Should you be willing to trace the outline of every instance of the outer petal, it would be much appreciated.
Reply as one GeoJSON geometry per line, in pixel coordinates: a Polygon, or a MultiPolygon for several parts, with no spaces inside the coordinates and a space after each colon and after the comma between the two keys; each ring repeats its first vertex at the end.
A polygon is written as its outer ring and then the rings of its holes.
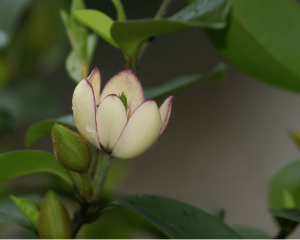
{"type": "Polygon", "coordinates": [[[121,95],[123,91],[127,98],[127,105],[130,109],[131,115],[135,109],[144,101],[144,95],[142,87],[137,77],[133,74],[131,70],[125,70],[112,77],[106,85],[102,92],[100,97],[100,101],[110,94],[115,94],[119,96],[120,95],[121,95]]]}
{"type": "Polygon", "coordinates": [[[159,109],[161,117],[162,125],[162,127],[160,132],[161,134],[164,130],[169,120],[170,115],[171,113],[171,109],[173,96],[171,96],[167,98],[163,103],[159,109]]]}
{"type": "Polygon", "coordinates": [[[82,80],[77,86],[73,94],[73,100],[72,98],[74,120],[77,128],[80,134],[89,142],[99,148],[100,146],[97,133],[96,118],[96,106],[94,96],[93,89],[90,83],[86,80],[82,80]]]}
{"type": "Polygon", "coordinates": [[[116,143],[119,138],[122,131],[127,121],[126,109],[123,103],[117,95],[111,94],[104,98],[101,102],[97,110],[96,117],[98,133],[99,140],[102,148],[109,152],[111,152],[116,143]]]}
{"type": "Polygon", "coordinates": [[[89,75],[88,79],[87,79],[92,86],[93,88],[96,104],[99,105],[100,101],[100,97],[101,81],[101,77],[99,69],[96,66],[90,75],[89,75]]]}
{"type": "Polygon", "coordinates": [[[128,159],[136,157],[144,152],[152,146],[157,139],[160,133],[161,127],[161,119],[159,111],[156,103],[152,100],[149,100],[142,103],[134,112],[128,121],[117,143],[112,152],[112,156],[114,156],[123,159],[128,159]]]}

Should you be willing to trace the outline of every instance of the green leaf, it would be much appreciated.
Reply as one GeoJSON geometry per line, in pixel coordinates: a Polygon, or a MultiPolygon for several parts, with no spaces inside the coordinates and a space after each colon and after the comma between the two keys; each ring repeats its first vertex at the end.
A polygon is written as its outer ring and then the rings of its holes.
{"type": "Polygon", "coordinates": [[[126,16],[121,0],[111,0],[115,7],[117,11],[118,20],[123,21],[127,20],[126,19],[126,16]]]}
{"type": "Polygon", "coordinates": [[[74,121],[73,115],[66,115],[56,119],[50,119],[41,121],[32,125],[27,131],[25,137],[25,144],[26,148],[29,148],[34,143],[46,135],[51,133],[51,131],[55,123],[58,123],[67,127],[74,129],[76,129],[76,127],[74,121]]]}
{"type": "Polygon", "coordinates": [[[37,120],[44,118],[50,117],[57,114],[59,110],[58,106],[52,92],[48,87],[40,81],[19,81],[12,84],[0,90],[0,108],[4,108],[8,110],[16,121],[37,120]]]}
{"type": "Polygon", "coordinates": [[[111,27],[114,21],[109,17],[105,14],[99,11],[95,10],[80,10],[73,12],[72,15],[76,19],[90,28],[98,34],[104,39],[111,44],[116,47],[118,47],[118,46],[111,36],[111,27]]]}
{"type": "Polygon", "coordinates": [[[300,222],[300,209],[272,209],[270,210],[272,214],[278,217],[284,218],[290,220],[297,222],[300,222]]]}
{"type": "Polygon", "coordinates": [[[92,62],[92,60],[96,47],[98,38],[96,34],[92,33],[90,34],[89,35],[87,41],[87,49],[88,63],[92,62]]]}
{"type": "Polygon", "coordinates": [[[81,65],[80,61],[77,56],[73,49],[69,54],[66,60],[66,69],[68,74],[75,82],[79,83],[83,78],[81,71],[81,65]]]}
{"type": "Polygon", "coordinates": [[[6,180],[17,177],[33,173],[40,172],[46,172],[58,175],[68,183],[72,186],[73,182],[69,172],[61,166],[54,155],[50,153],[42,151],[34,150],[19,150],[21,151],[7,152],[9,153],[0,154],[0,182],[6,180]]]}
{"type": "Polygon", "coordinates": [[[14,196],[10,196],[10,197],[12,200],[17,206],[25,215],[37,229],[38,226],[39,212],[40,207],[40,203],[31,199],[21,198],[16,197],[14,196]]]}
{"type": "Polygon", "coordinates": [[[86,8],[85,2],[82,0],[73,0],[71,6],[71,13],[77,10],[81,10],[86,8]]]}
{"type": "Polygon", "coordinates": [[[283,205],[285,209],[290,208],[296,208],[297,206],[293,197],[291,193],[286,189],[284,189],[282,193],[283,203],[283,205]]]}
{"type": "Polygon", "coordinates": [[[118,206],[127,208],[143,216],[153,223],[157,226],[172,238],[215,238],[241,238],[238,234],[228,226],[218,219],[202,210],[188,204],[175,200],[163,197],[151,195],[141,195],[139,196],[130,196],[118,199],[107,205],[107,207],[118,206]]]}
{"type": "Polygon", "coordinates": [[[234,65],[245,73],[251,76],[278,87],[296,91],[300,91],[300,70],[299,66],[300,58],[300,47],[298,39],[300,38],[300,6],[298,1],[292,0],[267,0],[263,1],[259,0],[244,1],[236,0],[229,0],[232,6],[232,10],[229,15],[229,19],[228,28],[224,30],[206,30],[207,35],[218,50],[234,65]]]}
{"type": "Polygon", "coordinates": [[[272,179],[270,183],[268,196],[269,194],[269,207],[272,209],[280,209],[285,208],[285,206],[283,194],[288,190],[289,194],[293,197],[294,204],[299,207],[300,201],[300,173],[299,175],[300,169],[300,160],[298,160],[288,164],[279,170],[272,179]]]}
{"type": "Polygon", "coordinates": [[[32,0],[0,0],[0,7],[1,5],[0,12],[0,49],[4,47],[8,44],[12,37],[19,23],[24,12],[29,6],[32,2],[32,0]]]}
{"type": "MultiPolygon", "coordinates": [[[[11,224],[22,227],[31,231],[32,232],[37,236],[37,230],[36,228],[24,214],[9,197],[5,197],[5,198],[0,199],[0,223],[11,224]]],[[[16,196],[20,197],[30,199],[39,203],[43,202],[42,201],[42,197],[38,195],[32,194],[22,194],[16,196]]]]}
{"type": "Polygon", "coordinates": [[[234,227],[234,229],[242,238],[247,239],[270,239],[270,237],[264,232],[263,231],[248,227],[242,226],[237,226],[239,227],[234,227]]]}
{"type": "Polygon", "coordinates": [[[200,81],[206,81],[212,79],[224,79],[224,78],[226,66],[224,63],[220,63],[217,65],[208,72],[204,74],[199,74],[184,76],[177,77],[177,78],[161,85],[160,86],[149,89],[145,89],[144,96],[145,94],[145,99],[155,99],[163,97],[168,96],[186,88],[187,87],[200,81]]]}
{"type": "Polygon", "coordinates": [[[143,42],[154,36],[175,32],[195,27],[216,28],[224,28],[226,23],[225,19],[229,11],[229,5],[227,0],[197,0],[168,19],[149,19],[126,21],[117,21],[112,25],[111,32],[112,37],[117,43],[126,55],[130,58],[134,56],[143,42]]]}

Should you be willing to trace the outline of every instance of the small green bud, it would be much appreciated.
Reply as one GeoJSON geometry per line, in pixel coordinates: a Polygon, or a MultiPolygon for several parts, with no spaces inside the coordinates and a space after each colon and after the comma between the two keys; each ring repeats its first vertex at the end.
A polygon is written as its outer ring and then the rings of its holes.
{"type": "Polygon", "coordinates": [[[42,239],[68,239],[72,238],[73,229],[70,217],[63,203],[57,194],[50,189],[47,193],[45,198],[41,206],[40,214],[39,218],[38,227],[39,237],[42,239]]]}
{"type": "Polygon", "coordinates": [[[124,93],[123,91],[121,95],[119,95],[119,97],[123,103],[125,107],[125,108],[127,112],[127,98],[124,93]]]}
{"type": "Polygon", "coordinates": [[[83,173],[88,171],[91,161],[92,156],[88,145],[84,138],[78,134],[63,126],[56,123],[53,127],[52,132],[52,136],[55,156],[56,156],[61,165],[70,170],[76,172],[83,173]]]}

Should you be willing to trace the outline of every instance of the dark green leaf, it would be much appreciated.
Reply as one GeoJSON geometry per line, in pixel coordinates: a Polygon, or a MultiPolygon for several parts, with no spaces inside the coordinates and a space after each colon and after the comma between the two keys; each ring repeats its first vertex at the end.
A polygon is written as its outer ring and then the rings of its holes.
{"type": "Polygon", "coordinates": [[[213,68],[208,72],[204,74],[198,74],[185,76],[177,77],[177,78],[159,86],[150,89],[146,89],[144,93],[145,95],[145,99],[155,99],[171,95],[178,91],[182,90],[187,87],[191,85],[200,81],[206,81],[210,79],[224,79],[224,72],[226,68],[226,64],[220,63],[218,65],[213,68]]]}
{"type": "Polygon", "coordinates": [[[4,131],[5,132],[13,133],[14,131],[14,120],[11,114],[7,109],[3,108],[1,108],[0,111],[0,132],[4,131]]]}
{"type": "Polygon", "coordinates": [[[23,198],[19,198],[14,196],[10,196],[10,197],[12,200],[17,206],[25,215],[37,229],[38,227],[39,211],[40,207],[40,203],[34,200],[30,199],[23,198]]]}
{"type": "Polygon", "coordinates": [[[117,46],[116,42],[112,39],[110,31],[112,25],[114,21],[109,17],[105,14],[99,11],[95,10],[80,10],[73,12],[72,15],[76,19],[90,28],[98,34],[104,39],[111,44],[116,47],[118,47],[117,46]]]}
{"type": "Polygon", "coordinates": [[[218,219],[202,210],[188,204],[175,200],[163,197],[151,195],[142,195],[140,196],[128,196],[111,202],[107,207],[118,206],[127,208],[143,216],[153,223],[171,237],[176,239],[181,238],[224,238],[235,239],[240,237],[235,231],[218,219]]]}
{"type": "Polygon", "coordinates": [[[50,153],[42,151],[34,150],[21,150],[2,154],[0,154],[0,181],[2,181],[13,178],[33,173],[40,172],[46,172],[58,175],[59,176],[72,186],[73,182],[69,172],[61,166],[54,155],[50,153]]]}
{"type": "Polygon", "coordinates": [[[287,219],[298,222],[300,222],[300,209],[270,209],[271,213],[276,216],[279,217],[287,219]]]}
{"type": "Polygon", "coordinates": [[[48,134],[50,134],[53,127],[55,123],[58,123],[67,127],[74,129],[76,129],[76,127],[74,121],[73,115],[68,115],[55,119],[50,119],[39,122],[32,125],[27,131],[25,137],[25,144],[26,148],[28,148],[34,143],[41,138],[48,134]]]}
{"type": "Polygon", "coordinates": [[[37,120],[40,119],[50,117],[58,113],[58,107],[55,99],[50,89],[46,85],[41,82],[37,81],[20,81],[22,82],[17,82],[0,90],[0,108],[4,108],[10,111],[12,117],[18,121],[23,121],[31,119],[37,120]]]}
{"type": "Polygon", "coordinates": [[[0,12],[0,49],[4,47],[8,44],[12,37],[12,36],[16,29],[24,12],[28,7],[31,4],[32,0],[0,0],[0,7],[1,5],[0,12]]]}
{"type": "Polygon", "coordinates": [[[270,239],[270,237],[264,232],[263,231],[248,227],[242,226],[238,226],[240,227],[234,227],[234,229],[242,238],[247,239],[270,239]]]}
{"type": "Polygon", "coordinates": [[[112,37],[117,43],[128,57],[131,58],[135,55],[142,43],[151,37],[155,36],[179,31],[194,27],[217,28],[221,28],[225,27],[225,20],[229,10],[229,5],[227,0],[197,0],[168,19],[150,19],[126,21],[117,21],[112,25],[111,32],[112,37]]]}
{"type": "Polygon", "coordinates": [[[300,47],[299,42],[300,24],[300,6],[298,1],[292,0],[267,0],[263,1],[259,0],[244,1],[236,0],[229,0],[232,5],[232,10],[229,15],[229,21],[227,30],[206,30],[209,38],[220,52],[231,61],[231,63],[246,73],[265,82],[272,84],[278,87],[296,91],[300,91],[300,70],[299,66],[300,58],[300,47]]]}
{"type": "MultiPolygon", "coordinates": [[[[37,235],[37,230],[27,217],[24,214],[15,204],[9,197],[5,197],[5,198],[0,199],[0,223],[11,224],[19,226],[27,229],[31,231],[36,235],[37,235]]],[[[33,200],[39,203],[43,202],[42,201],[42,197],[38,195],[32,194],[21,194],[23,195],[18,195],[16,196],[20,197],[33,200]]]]}

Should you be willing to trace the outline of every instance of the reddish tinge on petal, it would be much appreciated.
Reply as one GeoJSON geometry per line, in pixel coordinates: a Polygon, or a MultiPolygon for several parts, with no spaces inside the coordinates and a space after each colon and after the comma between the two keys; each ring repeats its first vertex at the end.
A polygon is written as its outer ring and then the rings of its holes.
{"type": "Polygon", "coordinates": [[[124,70],[116,75],[108,81],[102,92],[100,97],[100,101],[102,101],[107,95],[111,94],[115,94],[118,96],[122,94],[123,91],[124,93],[127,98],[127,106],[130,110],[131,115],[137,107],[144,101],[144,96],[142,87],[137,77],[133,74],[131,70],[124,70]]]}
{"type": "Polygon", "coordinates": [[[140,105],[132,114],[127,123],[115,147],[114,147],[111,155],[123,159],[130,159],[138,156],[144,152],[152,146],[155,142],[159,136],[162,124],[160,114],[156,102],[152,100],[147,100],[140,105]]]}
{"type": "Polygon", "coordinates": [[[101,102],[97,110],[96,117],[98,133],[99,140],[102,147],[106,152],[111,152],[116,143],[119,138],[122,131],[124,127],[127,122],[127,116],[125,107],[123,103],[119,97],[115,94],[111,94],[104,98],[101,102]]]}
{"type": "Polygon", "coordinates": [[[84,79],[77,86],[74,91],[72,100],[74,120],[77,128],[80,134],[89,142],[95,146],[100,149],[100,146],[98,138],[96,120],[96,106],[93,89],[92,85],[88,81],[84,79]]]}
{"type": "Polygon", "coordinates": [[[172,102],[173,96],[171,96],[167,98],[164,102],[159,109],[161,117],[162,123],[162,127],[160,132],[161,134],[164,130],[169,120],[169,119],[171,112],[172,102]]]}
{"type": "Polygon", "coordinates": [[[100,101],[100,97],[101,81],[101,77],[99,69],[96,66],[94,69],[87,79],[88,81],[91,85],[93,89],[95,98],[96,105],[99,105],[100,101]]]}

